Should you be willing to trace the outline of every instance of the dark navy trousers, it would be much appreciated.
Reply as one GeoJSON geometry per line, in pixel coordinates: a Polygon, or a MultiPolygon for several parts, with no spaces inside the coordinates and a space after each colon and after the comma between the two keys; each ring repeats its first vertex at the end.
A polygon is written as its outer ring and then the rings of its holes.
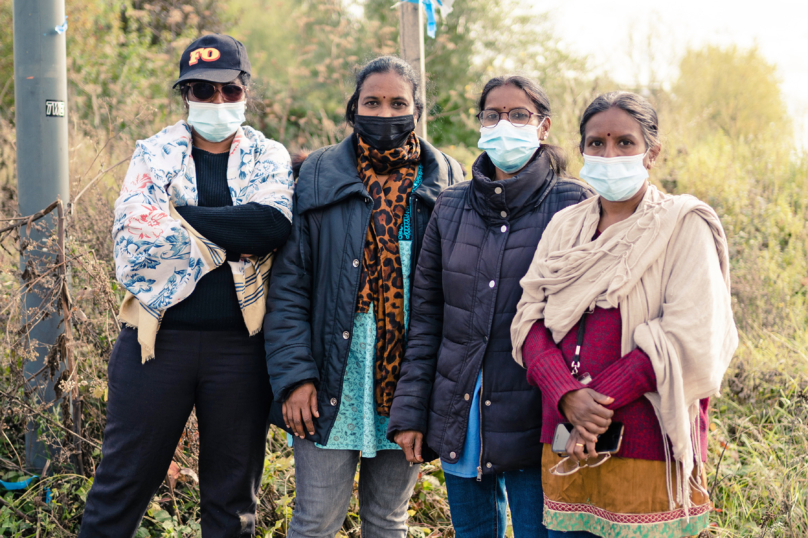
{"type": "Polygon", "coordinates": [[[254,531],[257,493],[261,483],[270,404],[272,399],[266,368],[263,334],[249,337],[246,332],[160,330],[157,335],[154,359],[142,364],[136,329],[123,328],[113,350],[108,369],[109,375],[107,417],[102,450],[103,456],[88,496],[79,538],[126,538],[134,535],[151,500],[166,475],[176,447],[192,409],[196,408],[200,439],[199,472],[201,496],[201,525],[204,538],[251,536],[254,531]]]}

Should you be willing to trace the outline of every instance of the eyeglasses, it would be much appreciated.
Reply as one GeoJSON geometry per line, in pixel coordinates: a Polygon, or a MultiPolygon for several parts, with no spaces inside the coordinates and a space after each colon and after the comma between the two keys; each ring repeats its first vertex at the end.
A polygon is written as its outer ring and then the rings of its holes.
{"type": "Polygon", "coordinates": [[[494,109],[483,109],[477,116],[482,127],[490,128],[496,126],[499,122],[503,114],[507,116],[508,121],[515,126],[520,127],[527,125],[531,120],[533,116],[543,117],[541,114],[534,113],[524,108],[516,108],[506,112],[500,112],[494,109]]]}
{"type": "Polygon", "coordinates": [[[600,466],[610,459],[612,453],[600,453],[592,464],[586,461],[582,464],[580,460],[577,463],[568,456],[559,461],[560,462],[549,469],[549,473],[558,476],[567,476],[573,474],[583,468],[592,468],[600,466]]]}
{"type": "Polygon", "coordinates": [[[224,100],[228,102],[236,102],[241,101],[246,91],[245,87],[240,85],[231,83],[220,85],[207,82],[196,82],[188,84],[191,93],[197,100],[205,102],[212,100],[217,92],[220,92],[224,100]]]}

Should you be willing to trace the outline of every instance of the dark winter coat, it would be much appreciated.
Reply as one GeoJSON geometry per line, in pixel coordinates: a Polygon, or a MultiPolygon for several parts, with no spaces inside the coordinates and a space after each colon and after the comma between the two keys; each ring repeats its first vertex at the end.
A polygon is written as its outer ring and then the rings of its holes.
{"type": "MultiPolygon", "coordinates": [[[[351,341],[364,246],[372,208],[371,200],[358,174],[355,141],[352,135],[339,144],[320,149],[308,156],[302,166],[295,191],[292,232],[286,245],[279,251],[272,268],[264,327],[267,366],[275,399],[272,405],[271,422],[284,429],[281,406],[292,391],[306,381],[313,381],[317,389],[317,400],[320,417],[314,421],[315,434],[308,439],[326,444],[337,413],[351,341]]],[[[420,140],[423,181],[409,200],[413,242],[413,266],[417,260],[427,223],[438,194],[447,187],[462,180],[462,170],[457,162],[436,149],[424,140],[420,140]]]]}
{"type": "Polygon", "coordinates": [[[537,466],[541,463],[541,392],[527,383],[525,370],[511,357],[510,328],[522,290],[519,281],[526,274],[544,229],[556,212],[594,195],[589,187],[575,180],[558,177],[552,170],[547,152],[541,150],[529,165],[514,178],[494,181],[494,167],[487,155],[482,153],[472,168],[472,180],[447,189],[439,197],[425,235],[421,254],[415,274],[407,351],[392,405],[388,436],[391,440],[397,431],[412,430],[423,432],[432,457],[435,451],[445,462],[456,463],[462,455],[470,411],[481,413],[482,450],[480,464],[483,474],[537,466]],[[471,409],[475,384],[482,367],[481,409],[471,409]]]}

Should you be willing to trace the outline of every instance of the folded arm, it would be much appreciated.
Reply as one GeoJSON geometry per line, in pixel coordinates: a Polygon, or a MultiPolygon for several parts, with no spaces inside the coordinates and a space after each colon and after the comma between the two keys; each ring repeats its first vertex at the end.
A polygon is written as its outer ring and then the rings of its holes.
{"type": "Polygon", "coordinates": [[[614,410],[629,404],[642,397],[647,393],[656,391],[656,378],[653,367],[647,354],[640,349],[636,348],[612,364],[597,376],[591,384],[591,388],[615,399],[607,407],[614,410]]]}
{"type": "Polygon", "coordinates": [[[531,328],[526,339],[522,352],[523,359],[528,371],[527,376],[528,382],[542,390],[542,398],[545,411],[555,410],[573,424],[582,436],[590,443],[596,442],[596,435],[605,432],[611,422],[613,411],[605,407],[612,403],[612,398],[584,385],[573,376],[564,359],[562,354],[544,325],[543,320],[539,320],[531,328]]]}
{"type": "Polygon", "coordinates": [[[144,148],[138,145],[129,166],[120,195],[115,203],[113,230],[114,252],[117,279],[142,303],[158,310],[163,310],[181,301],[192,292],[193,286],[187,285],[191,280],[195,282],[214,267],[204,260],[198,246],[178,219],[171,215],[170,196],[159,179],[156,183],[150,169],[143,156],[144,148]]]}
{"type": "Polygon", "coordinates": [[[292,224],[281,211],[273,207],[251,202],[243,205],[216,207],[185,206],[176,208],[179,214],[201,235],[227,251],[229,259],[238,259],[243,253],[261,257],[282,246],[288,238],[292,228],[292,224]]]}
{"type": "Polygon", "coordinates": [[[545,326],[543,320],[539,320],[532,327],[529,332],[522,351],[522,355],[527,372],[527,379],[530,384],[541,389],[544,403],[550,405],[557,410],[562,397],[569,392],[583,389],[586,387],[572,376],[570,370],[564,360],[561,351],[555,343],[545,326]]]}

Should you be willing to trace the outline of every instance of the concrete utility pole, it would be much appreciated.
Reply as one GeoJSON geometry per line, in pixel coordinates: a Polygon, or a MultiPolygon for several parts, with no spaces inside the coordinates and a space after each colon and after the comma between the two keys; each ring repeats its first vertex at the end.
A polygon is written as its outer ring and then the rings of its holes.
{"type": "MultiPolygon", "coordinates": [[[[21,215],[30,215],[46,207],[60,197],[66,205],[69,199],[68,145],[65,16],[64,0],[14,0],[13,11],[15,93],[18,189],[19,211],[21,215]]],[[[61,316],[54,315],[38,322],[30,331],[30,338],[38,360],[25,363],[24,374],[27,380],[44,367],[48,350],[60,333],[61,316]]],[[[26,466],[41,471],[48,457],[47,447],[37,440],[36,425],[31,423],[26,434],[26,466]]],[[[31,260],[38,264],[54,264],[55,255],[28,248],[21,261],[22,268],[31,260]]],[[[55,228],[56,220],[53,212],[39,221],[48,228],[43,232],[31,231],[31,240],[38,241],[50,236],[55,228]]],[[[45,401],[53,401],[55,397],[52,381],[32,397],[45,401]]],[[[25,307],[30,310],[40,307],[42,299],[34,290],[26,294],[25,307]]],[[[25,229],[21,227],[21,235],[24,239],[25,229]]],[[[31,380],[31,385],[36,385],[36,380],[31,380]]]]}
{"type": "Polygon", "coordinates": [[[412,3],[403,1],[399,3],[400,17],[400,43],[401,57],[410,64],[419,75],[421,84],[421,98],[425,106],[424,112],[416,127],[416,134],[422,138],[427,139],[427,123],[428,109],[426,97],[426,78],[425,73],[423,8],[421,3],[412,3]]]}

